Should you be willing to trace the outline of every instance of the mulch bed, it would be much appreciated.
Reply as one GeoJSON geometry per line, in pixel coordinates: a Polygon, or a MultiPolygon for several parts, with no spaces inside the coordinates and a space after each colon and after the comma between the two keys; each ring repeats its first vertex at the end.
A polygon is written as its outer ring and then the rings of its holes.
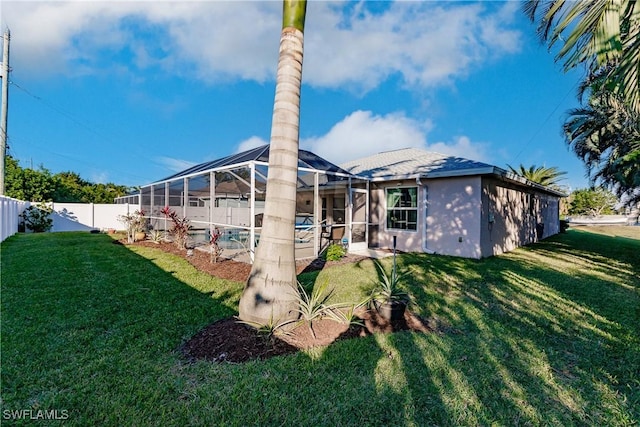
{"type": "Polygon", "coordinates": [[[429,322],[406,310],[404,319],[391,323],[380,318],[375,310],[366,310],[359,314],[361,325],[354,324],[349,325],[325,318],[312,322],[313,334],[306,323],[301,324],[289,331],[274,334],[270,336],[260,334],[252,327],[239,322],[236,318],[223,319],[206,326],[182,345],[181,352],[189,360],[205,359],[210,361],[240,363],[258,359],[264,360],[271,357],[291,354],[303,349],[329,345],[339,340],[358,338],[377,333],[390,333],[409,330],[426,333],[439,331],[439,326],[433,322],[429,322]]]}
{"type": "MultiPolygon", "coordinates": [[[[381,318],[375,310],[362,310],[356,314],[360,324],[349,325],[325,318],[312,322],[313,334],[307,323],[300,324],[284,333],[276,333],[269,336],[260,333],[250,326],[240,322],[235,317],[219,320],[210,324],[198,332],[181,346],[180,351],[190,361],[201,359],[217,362],[240,363],[258,359],[262,360],[273,357],[294,353],[302,349],[328,345],[338,340],[355,338],[377,333],[390,333],[407,330],[425,333],[442,331],[443,327],[433,319],[422,319],[407,309],[403,318],[391,323],[381,318]]],[[[179,249],[175,244],[144,241],[132,244],[153,247],[183,257],[198,269],[223,279],[243,282],[247,280],[251,269],[251,265],[228,259],[223,259],[211,264],[209,254],[202,251],[194,250],[191,256],[187,256],[187,251],[179,249]]],[[[309,260],[297,262],[297,273],[308,271],[319,270],[325,267],[341,264],[357,262],[367,258],[360,256],[348,255],[339,261],[309,260]]],[[[115,242],[128,245],[125,239],[115,242]]]]}
{"type": "MultiPolygon", "coordinates": [[[[200,271],[206,272],[214,276],[219,278],[233,281],[244,282],[248,279],[252,265],[223,257],[215,263],[211,262],[209,253],[201,250],[193,250],[191,255],[187,257],[187,251],[179,248],[173,243],[162,242],[156,243],[149,240],[132,243],[135,245],[157,248],[184,258],[200,271]]],[[[297,269],[297,274],[310,271],[322,270],[323,268],[337,265],[357,262],[366,259],[366,257],[349,254],[338,261],[326,261],[320,258],[314,259],[300,260],[296,261],[297,269]]],[[[129,244],[126,239],[117,240],[116,243],[123,244],[129,244]]]]}

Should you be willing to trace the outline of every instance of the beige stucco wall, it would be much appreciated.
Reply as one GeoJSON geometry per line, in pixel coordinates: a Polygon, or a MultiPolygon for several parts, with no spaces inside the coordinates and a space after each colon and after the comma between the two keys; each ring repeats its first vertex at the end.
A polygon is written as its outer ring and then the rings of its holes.
{"type": "Polygon", "coordinates": [[[415,180],[397,181],[371,184],[369,243],[370,247],[392,248],[393,235],[397,236],[397,250],[409,252],[427,252],[471,258],[481,258],[503,253],[559,233],[559,198],[531,187],[527,188],[491,177],[471,177],[449,178],[423,180],[418,192],[418,229],[414,231],[390,230],[386,229],[385,188],[391,188],[416,186],[415,180]],[[543,228],[539,230],[537,224],[544,224],[543,228]]]}
{"type": "Polygon", "coordinates": [[[426,218],[426,225],[427,249],[440,254],[459,256],[469,258],[481,258],[480,242],[481,194],[481,177],[463,177],[428,181],[428,208],[426,218]]]}
{"type": "Polygon", "coordinates": [[[485,177],[483,181],[483,206],[481,222],[481,242],[482,256],[490,256],[500,254],[531,243],[558,233],[559,229],[559,198],[532,188],[525,188],[493,178],[485,177]],[[540,228],[538,224],[544,225],[540,228]]]}
{"type": "Polygon", "coordinates": [[[399,186],[416,186],[416,180],[398,181],[371,185],[370,246],[385,248],[392,248],[393,235],[397,236],[397,249],[401,251],[414,252],[432,251],[441,254],[473,258],[481,258],[480,244],[481,190],[481,177],[465,177],[442,179],[422,180],[422,185],[418,187],[418,226],[416,231],[402,230],[387,230],[386,225],[385,198],[384,189],[388,187],[395,188],[399,186]]]}

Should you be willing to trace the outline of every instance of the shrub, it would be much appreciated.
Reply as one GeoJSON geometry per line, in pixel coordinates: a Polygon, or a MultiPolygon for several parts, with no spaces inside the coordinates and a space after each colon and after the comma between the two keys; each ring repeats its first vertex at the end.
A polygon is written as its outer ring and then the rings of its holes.
{"type": "Polygon", "coordinates": [[[24,222],[26,229],[32,230],[34,232],[44,232],[49,231],[52,227],[53,220],[50,216],[52,212],[52,208],[43,204],[38,205],[32,205],[25,209],[20,215],[20,216],[24,222]]]}
{"type": "Polygon", "coordinates": [[[136,210],[134,213],[123,215],[118,215],[118,221],[122,222],[126,227],[127,234],[127,238],[129,243],[133,243],[135,240],[135,233],[140,232],[145,232],[147,227],[147,220],[144,211],[140,210],[136,210]]]}
{"type": "Polygon", "coordinates": [[[152,241],[157,244],[158,244],[165,240],[165,232],[161,230],[151,230],[150,233],[151,241],[152,241]]]}
{"type": "Polygon", "coordinates": [[[191,229],[190,220],[185,217],[180,217],[173,211],[167,206],[160,211],[166,217],[172,221],[172,225],[169,231],[169,233],[172,237],[175,244],[181,249],[186,249],[187,243],[189,236],[189,230],[191,229]]]}
{"type": "Polygon", "coordinates": [[[595,216],[611,214],[615,213],[614,207],[618,200],[614,194],[607,190],[602,188],[596,188],[592,189],[579,189],[574,191],[571,195],[571,201],[569,209],[569,215],[584,215],[595,216]]]}
{"type": "Polygon", "coordinates": [[[220,257],[224,249],[218,244],[219,240],[222,235],[222,233],[220,229],[216,227],[211,230],[210,235],[211,235],[210,240],[210,262],[215,263],[220,257]]]}
{"type": "Polygon", "coordinates": [[[346,252],[345,248],[341,245],[335,244],[331,244],[327,249],[324,256],[325,260],[330,261],[335,261],[339,260],[345,256],[346,252]]]}
{"type": "Polygon", "coordinates": [[[292,322],[290,321],[279,322],[278,320],[274,320],[272,315],[269,321],[264,324],[259,323],[250,321],[239,320],[236,322],[246,325],[255,329],[258,335],[264,337],[273,346],[276,342],[276,336],[278,335],[287,334],[288,332],[283,328],[292,322]]]}

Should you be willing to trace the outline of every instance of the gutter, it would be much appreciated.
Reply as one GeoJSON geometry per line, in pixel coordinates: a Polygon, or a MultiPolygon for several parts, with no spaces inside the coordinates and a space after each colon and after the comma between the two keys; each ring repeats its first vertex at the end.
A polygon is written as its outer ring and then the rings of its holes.
{"type": "Polygon", "coordinates": [[[568,197],[568,195],[560,191],[558,191],[529,180],[521,176],[497,167],[494,167],[495,171],[494,170],[493,174],[499,177],[525,186],[532,187],[538,190],[553,194],[559,197],[568,197]]]}
{"type": "Polygon", "coordinates": [[[438,172],[428,172],[422,175],[411,174],[368,178],[373,182],[380,182],[421,178],[427,179],[434,178],[447,178],[469,176],[488,175],[492,175],[498,178],[512,182],[521,186],[530,187],[552,194],[559,197],[567,197],[567,194],[557,191],[534,182],[530,181],[523,177],[495,166],[469,169],[453,170],[438,172]]]}

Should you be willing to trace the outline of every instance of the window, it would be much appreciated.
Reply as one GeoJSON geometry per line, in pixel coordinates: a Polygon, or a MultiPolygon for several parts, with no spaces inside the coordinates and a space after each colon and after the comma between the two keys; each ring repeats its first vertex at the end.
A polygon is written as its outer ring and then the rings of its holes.
{"type": "Polygon", "coordinates": [[[345,197],[333,197],[333,224],[345,224],[345,197]]]}
{"type": "Polygon", "coordinates": [[[387,216],[386,225],[387,229],[412,230],[417,230],[418,205],[417,200],[417,187],[407,187],[403,188],[386,188],[386,200],[387,216]]]}
{"type": "Polygon", "coordinates": [[[326,221],[331,224],[345,224],[345,203],[346,201],[344,197],[335,197],[330,198],[331,202],[331,209],[328,209],[327,204],[327,198],[325,197],[322,198],[322,222],[326,221]],[[328,220],[328,217],[331,217],[331,220],[328,220]]]}
{"type": "Polygon", "coordinates": [[[207,198],[193,197],[189,197],[189,207],[205,207],[207,203],[204,201],[209,199],[207,198]]]}

